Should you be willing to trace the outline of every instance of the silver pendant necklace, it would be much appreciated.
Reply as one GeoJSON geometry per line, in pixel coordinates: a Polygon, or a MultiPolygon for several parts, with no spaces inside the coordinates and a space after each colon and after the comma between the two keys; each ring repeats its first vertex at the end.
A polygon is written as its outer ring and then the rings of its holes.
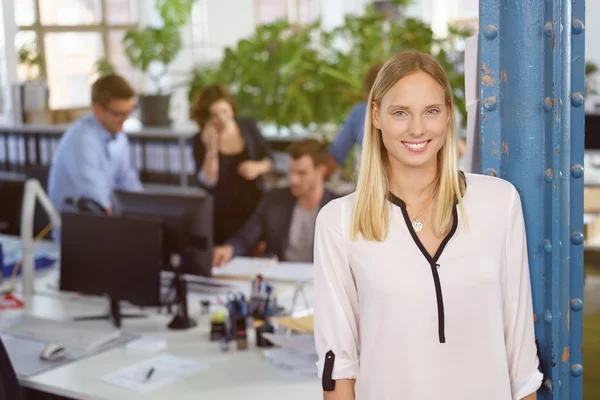
{"type": "Polygon", "coordinates": [[[419,232],[422,230],[423,226],[423,224],[419,221],[418,216],[412,223],[413,230],[417,232],[419,232]]]}

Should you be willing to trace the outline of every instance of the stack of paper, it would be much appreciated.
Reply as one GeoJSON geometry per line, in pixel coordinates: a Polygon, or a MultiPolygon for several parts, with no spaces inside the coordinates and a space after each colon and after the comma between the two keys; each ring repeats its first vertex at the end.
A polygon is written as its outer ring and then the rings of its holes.
{"type": "Polygon", "coordinates": [[[208,368],[207,364],[201,363],[167,354],[163,354],[158,356],[127,367],[109,374],[99,379],[107,383],[135,391],[139,393],[146,393],[178,380],[185,378],[208,368]]]}
{"type": "Polygon", "coordinates": [[[250,280],[256,277],[260,273],[266,279],[283,282],[306,282],[312,280],[313,272],[313,263],[285,262],[279,262],[275,260],[264,258],[235,257],[228,263],[220,267],[213,269],[212,274],[214,278],[229,278],[246,279],[250,280]]]}
{"type": "Polygon", "coordinates": [[[250,280],[255,278],[257,274],[261,273],[267,269],[272,268],[277,265],[277,261],[264,258],[237,257],[221,267],[213,268],[212,273],[213,277],[217,278],[242,279],[246,279],[250,280]]]}
{"type": "Polygon", "coordinates": [[[308,315],[301,317],[290,317],[292,316],[276,317],[271,319],[272,322],[280,326],[291,330],[295,332],[302,333],[314,333],[314,319],[313,315],[308,315]]]}
{"type": "Polygon", "coordinates": [[[294,335],[289,336],[285,335],[267,334],[262,335],[267,339],[280,348],[264,351],[265,358],[275,367],[301,375],[316,375],[317,369],[315,365],[318,360],[313,335],[308,334],[294,335]]]}
{"type": "Polygon", "coordinates": [[[313,263],[283,262],[279,262],[276,268],[269,268],[262,272],[264,278],[272,281],[281,282],[288,282],[292,283],[301,282],[308,282],[312,281],[313,275],[313,263]]]}

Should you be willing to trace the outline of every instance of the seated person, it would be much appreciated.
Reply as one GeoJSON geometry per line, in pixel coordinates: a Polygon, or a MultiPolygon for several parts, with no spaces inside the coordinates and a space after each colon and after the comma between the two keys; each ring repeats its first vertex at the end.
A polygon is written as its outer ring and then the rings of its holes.
{"type": "Polygon", "coordinates": [[[211,85],[203,88],[196,97],[191,112],[191,117],[202,130],[192,138],[196,177],[199,185],[210,193],[214,200],[214,230],[213,237],[216,245],[220,245],[238,231],[254,212],[262,196],[264,188],[262,176],[271,170],[271,150],[261,133],[255,120],[236,116],[236,104],[223,86],[211,85]]]}
{"type": "Polygon", "coordinates": [[[112,214],[112,192],[116,189],[139,191],[143,188],[136,171],[132,165],[128,138],[122,131],[123,125],[134,109],[134,100],[135,92],[123,78],[114,74],[109,74],[98,79],[92,86],[92,112],[74,123],[62,136],[55,151],[49,172],[48,189],[50,199],[57,211],[65,210],[66,200],[71,199],[75,201],[86,199],[93,201],[108,214],[112,214]]]}
{"type": "Polygon", "coordinates": [[[324,178],[327,172],[328,154],[324,145],[316,139],[309,139],[293,143],[288,150],[292,158],[289,173],[289,187],[276,189],[266,192],[253,215],[239,231],[222,246],[215,247],[213,251],[213,266],[219,266],[227,262],[234,256],[246,256],[263,239],[266,243],[266,253],[271,254],[283,261],[312,262],[315,221],[318,213],[323,206],[338,196],[326,189],[324,183],[324,178]]]}

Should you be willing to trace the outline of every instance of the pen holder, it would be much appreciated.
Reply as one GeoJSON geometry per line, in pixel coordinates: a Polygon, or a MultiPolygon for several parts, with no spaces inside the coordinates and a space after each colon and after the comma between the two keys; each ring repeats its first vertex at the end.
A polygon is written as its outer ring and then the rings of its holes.
{"type": "Polygon", "coordinates": [[[226,318],[223,312],[215,312],[211,317],[211,322],[210,341],[218,341],[227,336],[227,326],[225,318],[226,318]]]}
{"type": "Polygon", "coordinates": [[[237,350],[244,350],[248,348],[247,333],[247,326],[246,317],[241,316],[237,317],[235,323],[233,324],[235,329],[235,337],[237,344],[237,350]]]}
{"type": "Polygon", "coordinates": [[[272,324],[268,321],[255,321],[256,337],[256,346],[261,348],[268,347],[272,347],[273,345],[269,340],[263,337],[263,333],[274,333],[274,328],[272,324]]]}

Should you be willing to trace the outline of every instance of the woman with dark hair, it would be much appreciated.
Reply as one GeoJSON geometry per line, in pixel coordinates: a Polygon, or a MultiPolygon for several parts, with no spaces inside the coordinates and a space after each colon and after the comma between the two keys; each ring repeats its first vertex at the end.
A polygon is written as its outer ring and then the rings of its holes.
{"type": "Polygon", "coordinates": [[[219,85],[211,85],[203,88],[196,96],[191,112],[191,117],[199,126],[201,131],[193,137],[193,153],[195,164],[195,171],[198,184],[213,195],[215,208],[214,229],[214,245],[219,245],[235,234],[252,214],[262,196],[263,186],[263,176],[271,170],[271,150],[262,135],[254,119],[237,117],[237,106],[225,88],[219,85]]]}

